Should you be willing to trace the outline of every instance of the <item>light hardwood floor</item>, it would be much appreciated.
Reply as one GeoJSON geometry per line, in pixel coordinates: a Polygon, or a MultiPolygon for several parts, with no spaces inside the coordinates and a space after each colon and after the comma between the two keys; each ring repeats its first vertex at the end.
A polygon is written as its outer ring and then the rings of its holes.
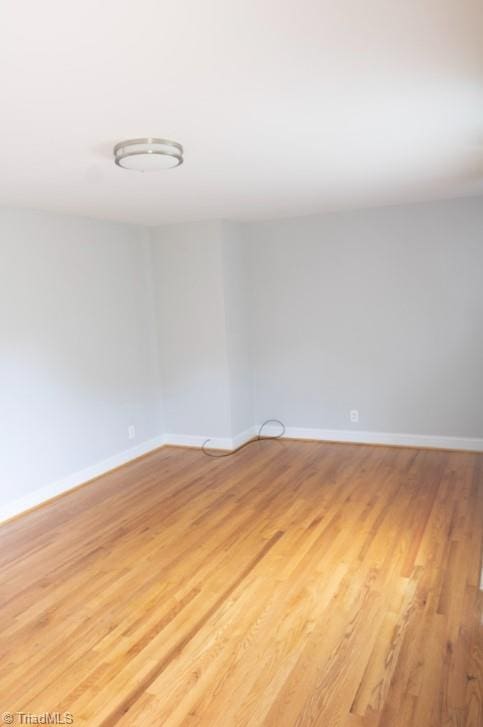
{"type": "Polygon", "coordinates": [[[323,727],[482,727],[483,630],[480,579],[483,518],[483,455],[380,447],[279,441],[255,443],[229,459],[210,460],[195,450],[164,448],[0,528],[1,635],[0,711],[71,712],[75,725],[134,726],[206,725],[211,727],[319,725],[323,727]]]}

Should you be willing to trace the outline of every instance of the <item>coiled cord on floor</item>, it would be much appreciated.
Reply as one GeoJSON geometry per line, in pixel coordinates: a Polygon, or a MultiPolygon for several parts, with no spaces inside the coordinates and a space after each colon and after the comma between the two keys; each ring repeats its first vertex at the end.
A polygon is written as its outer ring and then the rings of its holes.
{"type": "Polygon", "coordinates": [[[260,440],[274,440],[282,438],[286,432],[286,428],[283,422],[277,419],[268,419],[263,422],[258,431],[257,436],[249,440],[245,443],[232,451],[219,453],[214,453],[214,451],[207,449],[207,445],[211,441],[211,438],[206,439],[202,445],[201,450],[205,455],[214,458],[228,457],[233,455],[249,445],[260,440]],[[263,431],[266,426],[273,423],[280,425],[282,431],[278,434],[273,436],[263,436],[263,431]]]}

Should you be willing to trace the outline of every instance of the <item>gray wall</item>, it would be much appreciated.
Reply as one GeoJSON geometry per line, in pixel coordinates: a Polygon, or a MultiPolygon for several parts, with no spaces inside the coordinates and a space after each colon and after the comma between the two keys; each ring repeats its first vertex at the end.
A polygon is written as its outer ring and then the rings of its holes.
{"type": "Polygon", "coordinates": [[[223,233],[221,221],[164,226],[152,230],[153,258],[153,273],[155,285],[157,330],[166,430],[169,434],[215,437],[231,437],[231,417],[224,300],[222,246],[223,233]]]}
{"type": "Polygon", "coordinates": [[[14,500],[158,435],[163,429],[151,318],[152,308],[147,232],[143,228],[33,212],[0,210],[0,504],[14,500]],[[136,426],[137,438],[129,442],[127,430],[130,423],[136,426]]]}
{"type": "Polygon", "coordinates": [[[279,416],[290,426],[481,437],[483,433],[483,199],[477,199],[346,213],[245,225],[244,232],[251,253],[253,334],[255,338],[256,420],[279,416]],[[352,425],[348,419],[351,408],[360,410],[360,424],[352,425]]]}
{"type": "Polygon", "coordinates": [[[482,438],[483,434],[483,199],[475,199],[248,224],[217,221],[168,226],[149,231],[143,228],[26,211],[0,210],[0,506],[166,433],[195,438],[231,438],[267,418],[279,417],[291,427],[482,438]],[[349,422],[349,409],[360,410],[359,424],[349,422]],[[136,441],[127,441],[127,426],[136,425],[136,441]]]}
{"type": "Polygon", "coordinates": [[[251,313],[251,297],[249,249],[245,242],[240,225],[223,222],[223,277],[226,330],[226,340],[230,386],[231,435],[235,436],[252,427],[255,421],[254,404],[254,386],[253,343],[251,313]]]}
{"type": "Polygon", "coordinates": [[[220,438],[232,438],[253,425],[253,367],[251,357],[251,334],[249,324],[249,267],[248,250],[238,225],[220,221],[162,226],[151,230],[153,257],[153,274],[156,302],[156,320],[166,431],[169,435],[220,438]]]}

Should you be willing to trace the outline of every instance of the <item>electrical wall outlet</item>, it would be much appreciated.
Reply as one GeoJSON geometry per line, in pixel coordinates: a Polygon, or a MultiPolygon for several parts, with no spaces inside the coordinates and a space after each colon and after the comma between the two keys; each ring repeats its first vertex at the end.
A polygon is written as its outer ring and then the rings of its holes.
{"type": "Polygon", "coordinates": [[[357,410],[351,410],[350,413],[350,421],[353,423],[358,423],[359,421],[359,411],[357,410]]]}
{"type": "Polygon", "coordinates": [[[128,428],[128,439],[131,440],[135,439],[136,434],[136,430],[134,425],[130,425],[128,428]]]}

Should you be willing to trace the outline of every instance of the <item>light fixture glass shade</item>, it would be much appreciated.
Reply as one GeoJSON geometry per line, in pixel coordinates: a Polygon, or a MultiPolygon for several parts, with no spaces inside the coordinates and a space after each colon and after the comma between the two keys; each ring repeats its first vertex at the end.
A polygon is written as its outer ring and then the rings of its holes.
{"type": "Polygon", "coordinates": [[[168,140],[156,138],[143,138],[124,141],[117,144],[114,148],[114,158],[117,165],[123,168],[143,172],[149,172],[172,168],[178,166],[183,163],[183,148],[179,143],[168,140]]]}

